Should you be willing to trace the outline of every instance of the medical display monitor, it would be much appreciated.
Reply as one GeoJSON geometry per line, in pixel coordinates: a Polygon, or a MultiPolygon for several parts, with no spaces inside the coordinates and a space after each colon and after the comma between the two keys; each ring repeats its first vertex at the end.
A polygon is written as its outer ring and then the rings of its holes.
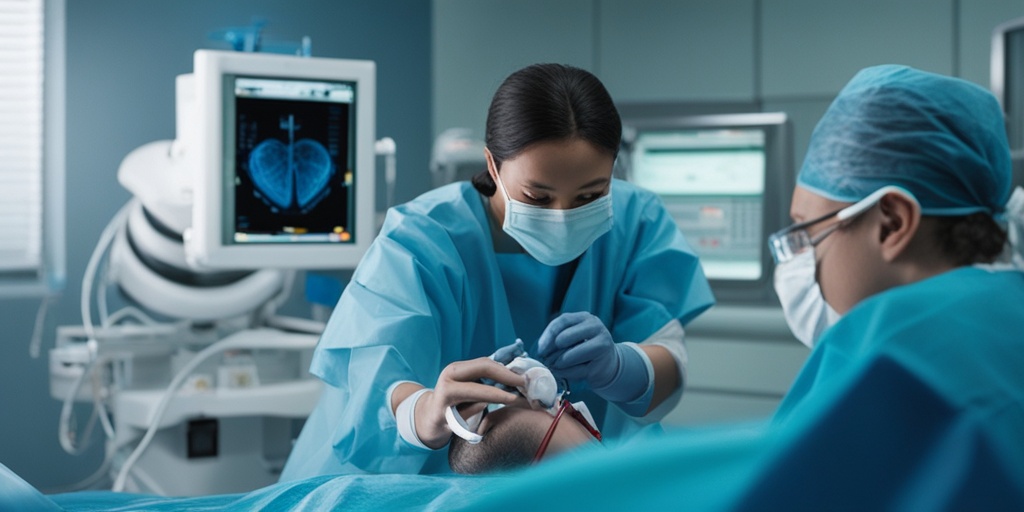
{"type": "Polygon", "coordinates": [[[767,235],[784,225],[792,186],[785,115],[780,113],[736,114],[624,121],[628,179],[637,185],[657,193],[691,246],[699,256],[703,269],[720,301],[768,301],[771,297],[771,262],[766,245],[767,235]]]}
{"type": "Polygon", "coordinates": [[[195,57],[195,71],[199,158],[192,232],[186,243],[188,254],[198,265],[215,268],[353,268],[373,238],[375,72],[373,62],[234,52],[198,51],[195,57]]]}

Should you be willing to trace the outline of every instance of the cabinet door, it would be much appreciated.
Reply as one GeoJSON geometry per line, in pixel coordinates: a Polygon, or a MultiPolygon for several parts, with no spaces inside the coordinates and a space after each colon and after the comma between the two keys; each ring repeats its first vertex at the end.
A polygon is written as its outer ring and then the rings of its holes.
{"type": "Polygon", "coordinates": [[[766,418],[773,414],[778,404],[790,387],[810,353],[808,349],[793,338],[780,308],[728,306],[716,306],[688,324],[686,342],[689,359],[686,387],[681,402],[662,422],[667,425],[697,425],[766,418]]]}
{"type": "Polygon", "coordinates": [[[768,0],[762,2],[762,90],[764,98],[796,96],[834,96],[857,71],[865,67],[882,64],[905,64],[921,69],[948,75],[952,73],[954,26],[953,0],[768,0]]]}
{"type": "Polygon", "coordinates": [[[496,89],[509,74],[527,65],[542,62],[555,62],[572,65],[593,71],[593,27],[594,9],[592,0],[517,0],[513,2],[502,0],[436,0],[433,4],[434,136],[451,127],[469,127],[482,138],[489,104],[496,89]]]}
{"type": "Polygon", "coordinates": [[[598,70],[613,96],[620,102],[719,101],[749,101],[755,98],[754,58],[755,16],[754,0],[725,0],[710,2],[682,2],[675,0],[597,0],[597,46],[598,70]]]}

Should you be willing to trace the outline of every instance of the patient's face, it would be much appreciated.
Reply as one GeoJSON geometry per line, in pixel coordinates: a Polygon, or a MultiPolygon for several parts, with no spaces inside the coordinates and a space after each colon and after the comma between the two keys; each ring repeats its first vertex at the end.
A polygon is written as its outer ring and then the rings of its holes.
{"type": "MultiPolygon", "coordinates": [[[[449,449],[449,462],[455,472],[470,474],[512,469],[530,464],[543,438],[555,417],[544,411],[518,406],[507,406],[487,414],[476,431],[485,437],[480,443],[473,445],[458,437],[453,437],[449,449]]],[[[545,452],[544,459],[550,458],[584,444],[596,441],[594,437],[577,421],[566,414],[559,422],[545,452]]]]}

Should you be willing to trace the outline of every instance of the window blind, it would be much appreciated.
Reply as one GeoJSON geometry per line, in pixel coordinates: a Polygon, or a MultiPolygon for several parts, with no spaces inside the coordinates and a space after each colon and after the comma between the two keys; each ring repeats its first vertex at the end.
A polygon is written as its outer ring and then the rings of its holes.
{"type": "Polygon", "coordinates": [[[44,111],[44,0],[0,0],[0,275],[9,273],[38,272],[43,265],[44,167],[43,163],[44,147],[43,117],[44,111]]]}

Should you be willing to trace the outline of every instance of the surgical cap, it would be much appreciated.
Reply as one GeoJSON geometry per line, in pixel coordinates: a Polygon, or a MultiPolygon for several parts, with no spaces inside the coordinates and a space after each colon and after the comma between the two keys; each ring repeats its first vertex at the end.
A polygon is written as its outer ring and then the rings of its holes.
{"type": "Polygon", "coordinates": [[[896,65],[884,65],[863,69],[842,89],[813,132],[806,157],[797,179],[798,185],[827,198],[843,202],[857,202],[885,185],[899,185],[914,194],[926,215],[958,216],[979,212],[1000,216],[1009,197],[1011,184],[1011,162],[1002,111],[995,97],[986,90],[970,82],[896,65]]]}

